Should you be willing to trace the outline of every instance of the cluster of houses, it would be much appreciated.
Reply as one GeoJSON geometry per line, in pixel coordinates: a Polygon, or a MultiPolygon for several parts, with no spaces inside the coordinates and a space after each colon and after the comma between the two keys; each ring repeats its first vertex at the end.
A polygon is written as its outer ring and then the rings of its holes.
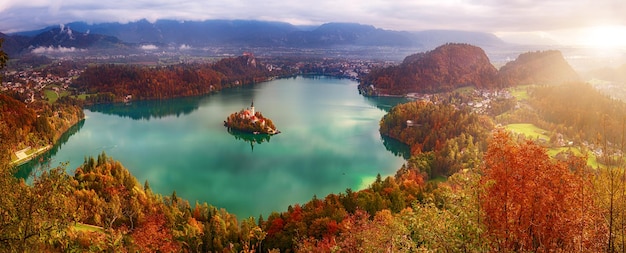
{"type": "Polygon", "coordinates": [[[58,76],[50,73],[44,74],[40,71],[36,71],[29,69],[30,70],[12,71],[8,71],[3,74],[3,81],[0,87],[0,91],[11,91],[27,95],[26,103],[33,102],[37,97],[34,95],[47,88],[58,93],[67,89],[73,80],[81,74],[84,71],[80,69],[73,69],[69,70],[66,77],[58,76]]]}
{"type": "Polygon", "coordinates": [[[314,73],[358,80],[360,76],[363,76],[367,74],[374,68],[380,68],[394,65],[394,61],[384,61],[362,60],[342,60],[324,59],[326,60],[317,61],[299,62],[295,64],[295,69],[300,71],[302,73],[314,73]]]}
{"type": "Polygon", "coordinates": [[[467,102],[467,106],[470,106],[475,112],[480,113],[484,113],[491,108],[491,102],[496,99],[509,99],[514,98],[508,90],[504,89],[505,90],[476,90],[475,93],[477,100],[471,102],[467,102]]]}
{"type": "MultiPolygon", "coordinates": [[[[475,90],[473,96],[473,100],[464,102],[459,105],[464,106],[468,106],[478,113],[485,113],[490,107],[491,102],[496,99],[510,99],[514,97],[508,90],[504,89],[502,90],[475,90]]],[[[437,103],[437,101],[433,99],[436,95],[431,94],[413,93],[409,93],[404,96],[412,100],[423,101],[427,101],[437,103]]]]}

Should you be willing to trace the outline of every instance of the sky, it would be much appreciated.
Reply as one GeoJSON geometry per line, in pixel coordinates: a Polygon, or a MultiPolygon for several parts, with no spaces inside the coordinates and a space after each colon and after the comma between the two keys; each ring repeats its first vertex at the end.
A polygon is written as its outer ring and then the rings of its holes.
{"type": "Polygon", "coordinates": [[[84,21],[89,23],[118,22],[124,23],[144,19],[151,21],[159,19],[190,20],[225,19],[234,19],[280,21],[298,25],[318,25],[330,22],[348,22],[366,24],[389,30],[414,31],[437,29],[490,32],[508,41],[524,43],[548,43],[588,45],[602,47],[626,47],[626,3],[622,0],[313,0],[292,1],[288,0],[86,0],[0,0],[0,32],[7,33],[28,30],[40,29],[50,25],[62,24],[77,21],[84,21]]]}

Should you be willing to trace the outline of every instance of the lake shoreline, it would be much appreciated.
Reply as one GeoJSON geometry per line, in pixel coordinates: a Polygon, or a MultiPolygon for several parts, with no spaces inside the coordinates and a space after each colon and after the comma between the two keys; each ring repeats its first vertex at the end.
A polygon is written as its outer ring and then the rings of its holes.
{"type": "MultiPolygon", "coordinates": [[[[43,155],[50,150],[55,146],[58,145],[61,140],[61,137],[65,134],[71,129],[85,119],[84,114],[81,113],[82,117],[78,117],[80,115],[75,115],[76,117],[72,117],[70,124],[65,127],[63,127],[62,131],[58,131],[54,133],[54,140],[49,144],[45,146],[39,148],[35,151],[29,154],[24,157],[20,157],[17,153],[23,152],[25,153],[24,149],[17,151],[13,153],[18,159],[9,161],[9,166],[18,167],[33,160],[34,159],[38,158],[43,155]]],[[[80,111],[85,110],[81,106],[80,111]]],[[[30,150],[30,147],[26,148],[30,150]]]]}
{"type": "Polygon", "coordinates": [[[19,166],[30,161],[35,158],[42,154],[51,149],[54,144],[52,145],[47,145],[43,147],[42,147],[30,154],[26,155],[27,156],[20,158],[21,157],[17,154],[21,152],[23,153],[27,151],[22,150],[15,152],[16,156],[18,156],[18,160],[11,161],[10,165],[17,166],[19,166]]]}
{"type": "MultiPolygon", "coordinates": [[[[314,78],[304,77],[285,78],[234,89],[225,89],[215,94],[150,102],[143,101],[84,109],[86,119],[77,131],[71,131],[55,146],[42,156],[45,164],[66,163],[67,170],[71,171],[82,165],[86,156],[96,156],[103,152],[124,165],[141,182],[148,180],[154,192],[166,195],[174,192],[192,202],[206,202],[244,218],[261,214],[266,216],[291,204],[307,201],[311,196],[342,192],[347,188],[360,189],[370,184],[377,174],[392,175],[405,161],[402,157],[388,151],[378,132],[378,123],[385,112],[380,108],[396,104],[390,100],[367,99],[357,93],[357,82],[343,78],[322,76],[314,78]],[[232,112],[250,105],[251,101],[280,127],[281,133],[270,138],[262,135],[231,133],[223,126],[224,119],[232,112]],[[292,194],[270,201],[262,196],[280,196],[287,188],[292,194]]],[[[25,172],[43,165],[38,159],[22,166],[25,172]]]]}

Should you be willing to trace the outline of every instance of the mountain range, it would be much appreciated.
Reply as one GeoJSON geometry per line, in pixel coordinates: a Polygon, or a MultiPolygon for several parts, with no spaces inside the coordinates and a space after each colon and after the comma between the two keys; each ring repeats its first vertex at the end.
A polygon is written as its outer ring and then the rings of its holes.
{"type": "Polygon", "coordinates": [[[251,47],[327,48],[351,46],[396,47],[413,48],[433,48],[446,42],[469,43],[480,46],[496,46],[506,44],[494,35],[489,33],[449,30],[432,30],[413,32],[386,30],[369,25],[350,23],[328,23],[315,27],[300,27],[288,23],[250,20],[223,20],[189,21],[159,20],[153,23],[146,20],[127,23],[110,23],[90,24],[83,22],[76,22],[48,27],[38,30],[20,32],[8,35],[0,33],[0,38],[6,38],[2,48],[11,56],[17,56],[41,47],[88,49],[89,48],[103,49],[110,48],[137,48],[142,45],[200,47],[220,46],[251,47]]]}

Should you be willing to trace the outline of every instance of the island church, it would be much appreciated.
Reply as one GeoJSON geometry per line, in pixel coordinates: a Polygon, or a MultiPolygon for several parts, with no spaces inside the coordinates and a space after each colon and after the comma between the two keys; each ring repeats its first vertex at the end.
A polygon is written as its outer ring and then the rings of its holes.
{"type": "Polygon", "coordinates": [[[274,125],[272,121],[264,117],[261,113],[256,111],[254,105],[253,100],[249,108],[243,109],[238,112],[231,114],[223,124],[230,129],[231,128],[241,131],[257,134],[263,133],[273,135],[281,132],[276,130],[274,125]]]}
{"type": "Polygon", "coordinates": [[[255,110],[253,100],[250,107],[245,109],[241,114],[240,113],[242,119],[247,119],[254,123],[258,121],[261,125],[261,126],[265,126],[265,119],[263,118],[258,118],[255,114],[255,110]]]}

